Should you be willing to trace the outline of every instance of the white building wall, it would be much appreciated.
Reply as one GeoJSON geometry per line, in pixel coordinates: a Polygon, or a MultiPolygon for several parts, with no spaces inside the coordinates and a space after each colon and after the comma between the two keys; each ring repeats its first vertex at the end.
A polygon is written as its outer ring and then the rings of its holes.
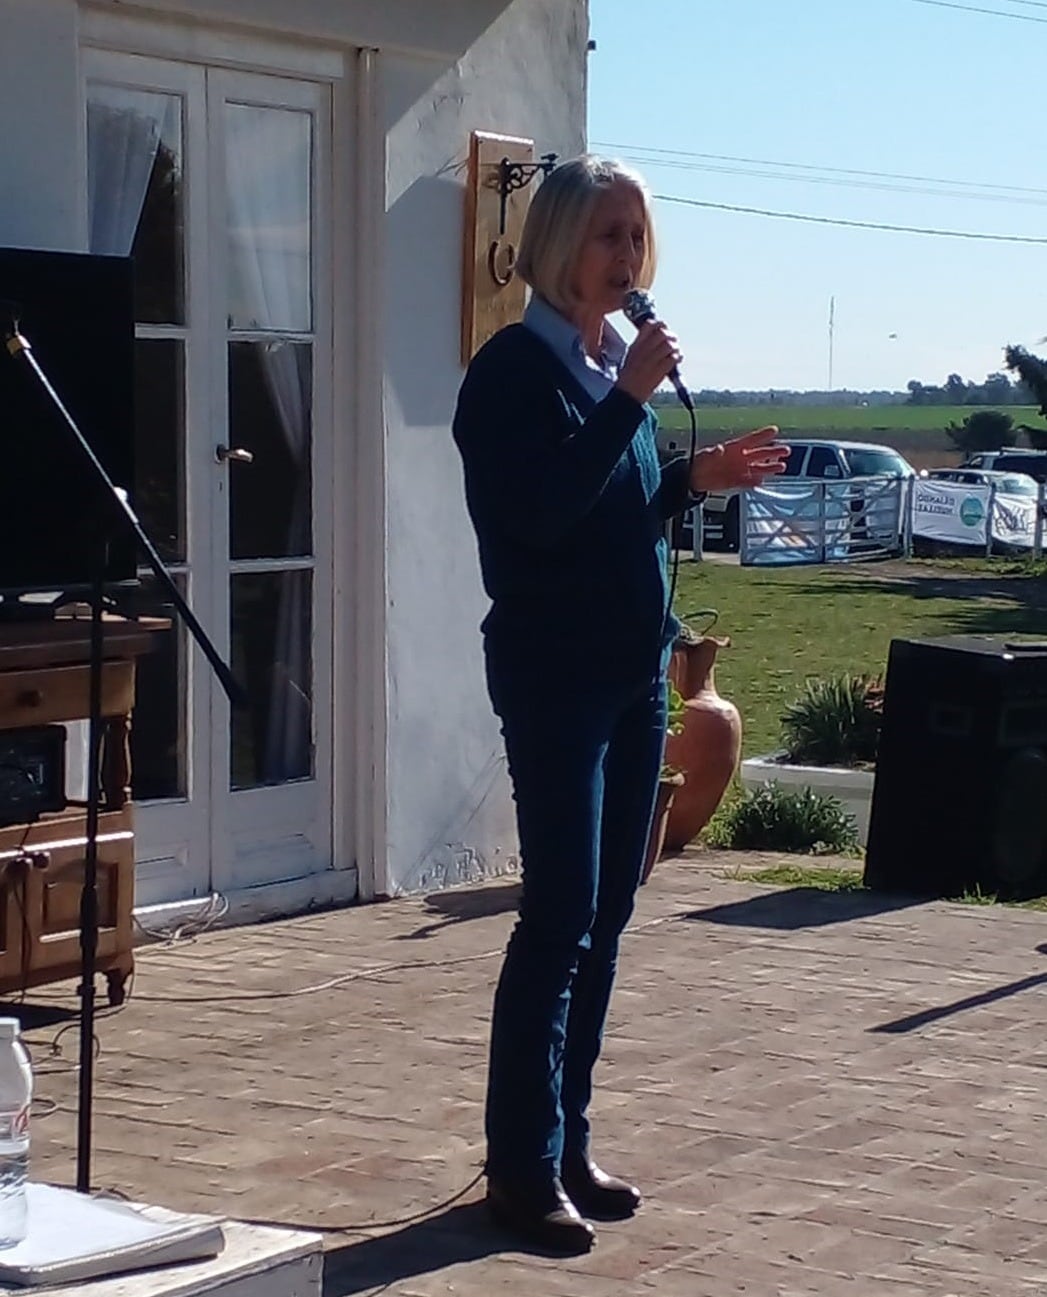
{"type": "MultiPolygon", "coordinates": [[[[133,0],[91,0],[91,8],[118,13],[153,13],[237,29],[268,32],[298,40],[373,48],[409,50],[429,58],[453,61],[465,54],[482,34],[514,0],[133,0]]],[[[30,5],[44,7],[53,0],[25,0],[30,5]]],[[[574,8],[574,0],[564,0],[563,8],[574,8]]],[[[528,8],[531,0],[524,0],[523,7],[528,8]]]]}
{"type": "MultiPolygon", "coordinates": [[[[341,414],[347,436],[357,436],[358,488],[339,506],[364,522],[346,531],[337,569],[358,574],[340,586],[349,608],[335,619],[347,633],[335,652],[352,679],[334,730],[351,734],[338,767],[335,802],[355,805],[350,828],[364,897],[421,889],[502,872],[514,864],[515,834],[501,740],[486,695],[478,627],[486,607],[449,424],[462,371],[459,353],[465,167],[472,129],[533,137],[537,152],[571,156],[584,148],[587,0],[192,0],[95,0],[93,11],[170,19],[235,38],[239,29],[285,41],[326,44],[366,61],[365,96],[356,106],[354,167],[371,151],[385,169],[385,194],[375,198],[373,239],[368,230],[365,193],[355,236],[370,240],[355,251],[357,301],[336,301],[336,315],[352,321],[361,301],[374,311],[348,328],[335,364],[373,388],[373,400],[352,398],[341,414]],[[375,364],[362,374],[353,365],[370,354],[375,364]]],[[[0,80],[12,120],[0,139],[0,245],[83,250],[86,245],[83,109],[80,96],[78,43],[83,7],[74,0],[0,0],[0,80]]],[[[357,203],[353,172],[348,179],[350,205],[357,203]]]]}
{"type": "Polygon", "coordinates": [[[0,80],[5,108],[0,144],[0,246],[80,251],[85,245],[86,199],[76,184],[81,167],[83,133],[77,73],[77,0],[0,0],[0,80]]]}

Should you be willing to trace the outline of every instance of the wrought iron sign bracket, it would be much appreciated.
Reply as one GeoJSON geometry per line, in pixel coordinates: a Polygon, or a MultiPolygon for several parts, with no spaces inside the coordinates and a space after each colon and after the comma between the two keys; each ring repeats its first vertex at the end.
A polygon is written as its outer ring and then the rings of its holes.
{"type": "Polygon", "coordinates": [[[540,171],[547,176],[555,165],[558,156],[555,152],[542,155],[541,161],[524,163],[503,156],[499,165],[497,176],[497,186],[500,197],[500,216],[499,237],[505,236],[506,228],[506,214],[509,195],[529,184],[540,171]]]}

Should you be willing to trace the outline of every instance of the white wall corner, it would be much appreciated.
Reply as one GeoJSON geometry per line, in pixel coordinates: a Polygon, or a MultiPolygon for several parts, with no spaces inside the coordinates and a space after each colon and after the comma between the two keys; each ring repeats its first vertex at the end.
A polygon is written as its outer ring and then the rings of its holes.
{"type": "Polygon", "coordinates": [[[357,252],[344,327],[352,331],[353,391],[349,401],[355,435],[345,493],[352,519],[351,535],[345,537],[352,559],[352,597],[339,600],[342,645],[351,646],[348,672],[335,715],[352,718],[345,728],[353,740],[335,790],[354,790],[352,820],[347,826],[358,874],[360,899],[366,901],[388,894],[388,709],[387,420],[381,343],[384,303],[381,269],[385,259],[386,134],[384,128],[379,54],[369,48],[357,52],[355,72],[355,131],[351,169],[355,192],[344,197],[356,223],[352,243],[357,252]]]}
{"type": "Polygon", "coordinates": [[[381,58],[387,158],[384,366],[386,381],[388,590],[388,894],[424,890],[511,873],[516,867],[515,817],[499,728],[487,695],[479,627],[489,605],[481,583],[475,540],[465,507],[461,463],[449,429],[463,370],[459,354],[465,165],[473,129],[532,137],[537,151],[571,156],[584,149],[587,0],[513,0],[453,66],[441,70],[431,62],[389,54],[381,58]]]}

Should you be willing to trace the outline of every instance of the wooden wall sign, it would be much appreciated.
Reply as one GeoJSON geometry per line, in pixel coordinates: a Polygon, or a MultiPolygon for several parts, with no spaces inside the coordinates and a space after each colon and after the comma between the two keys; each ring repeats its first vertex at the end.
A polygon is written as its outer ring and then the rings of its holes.
{"type": "Polygon", "coordinates": [[[530,182],[539,170],[549,171],[555,155],[545,155],[542,162],[535,163],[533,140],[475,131],[471,135],[466,195],[461,352],[463,365],[467,365],[479,347],[499,329],[522,318],[527,288],[514,272],[516,256],[531,193],[530,182]]]}

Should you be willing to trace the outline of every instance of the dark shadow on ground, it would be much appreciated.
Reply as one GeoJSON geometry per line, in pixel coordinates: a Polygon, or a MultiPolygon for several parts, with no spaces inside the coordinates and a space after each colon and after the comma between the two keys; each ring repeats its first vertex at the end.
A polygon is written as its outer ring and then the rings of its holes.
{"type": "Polygon", "coordinates": [[[944,1005],[922,1011],[869,1028],[871,1033],[901,1034],[921,1028],[941,1019],[1000,1000],[1033,988],[1047,984],[1047,973],[1039,973],[1003,986],[944,1005]]]}
{"type": "Polygon", "coordinates": [[[807,887],[797,887],[680,914],[679,919],[780,930],[794,930],[850,921],[926,903],[924,899],[869,891],[839,892],[807,887]]]}
{"type": "Polygon", "coordinates": [[[36,1005],[24,1003],[10,1003],[0,1001],[0,1016],[13,1017],[18,1019],[24,1032],[72,1021],[79,1017],[79,1009],[50,1005],[36,1005]]]}
{"type": "Polygon", "coordinates": [[[508,885],[502,884],[434,892],[424,898],[426,911],[435,916],[435,921],[408,933],[398,935],[398,940],[412,940],[430,937],[448,926],[474,919],[516,911],[519,905],[521,890],[520,883],[508,885]]]}
{"type": "Polygon", "coordinates": [[[811,582],[809,586],[797,586],[797,593],[825,594],[827,583],[842,596],[862,595],[871,592],[887,595],[901,595],[918,600],[952,600],[956,606],[942,616],[941,634],[1015,635],[1020,634],[1043,635],[1047,630],[1047,580],[1033,576],[935,576],[914,572],[912,577],[875,576],[872,572],[859,576],[850,572],[846,575],[827,574],[824,579],[811,582]]]}
{"type": "MultiPolygon", "coordinates": [[[[412,1278],[505,1252],[533,1254],[531,1250],[491,1224],[484,1203],[474,1202],[454,1206],[441,1214],[407,1226],[392,1233],[329,1249],[325,1252],[323,1297],[349,1297],[361,1293],[401,1292],[399,1285],[412,1278]]],[[[535,1249],[533,1255],[544,1255],[535,1249]]]]}

